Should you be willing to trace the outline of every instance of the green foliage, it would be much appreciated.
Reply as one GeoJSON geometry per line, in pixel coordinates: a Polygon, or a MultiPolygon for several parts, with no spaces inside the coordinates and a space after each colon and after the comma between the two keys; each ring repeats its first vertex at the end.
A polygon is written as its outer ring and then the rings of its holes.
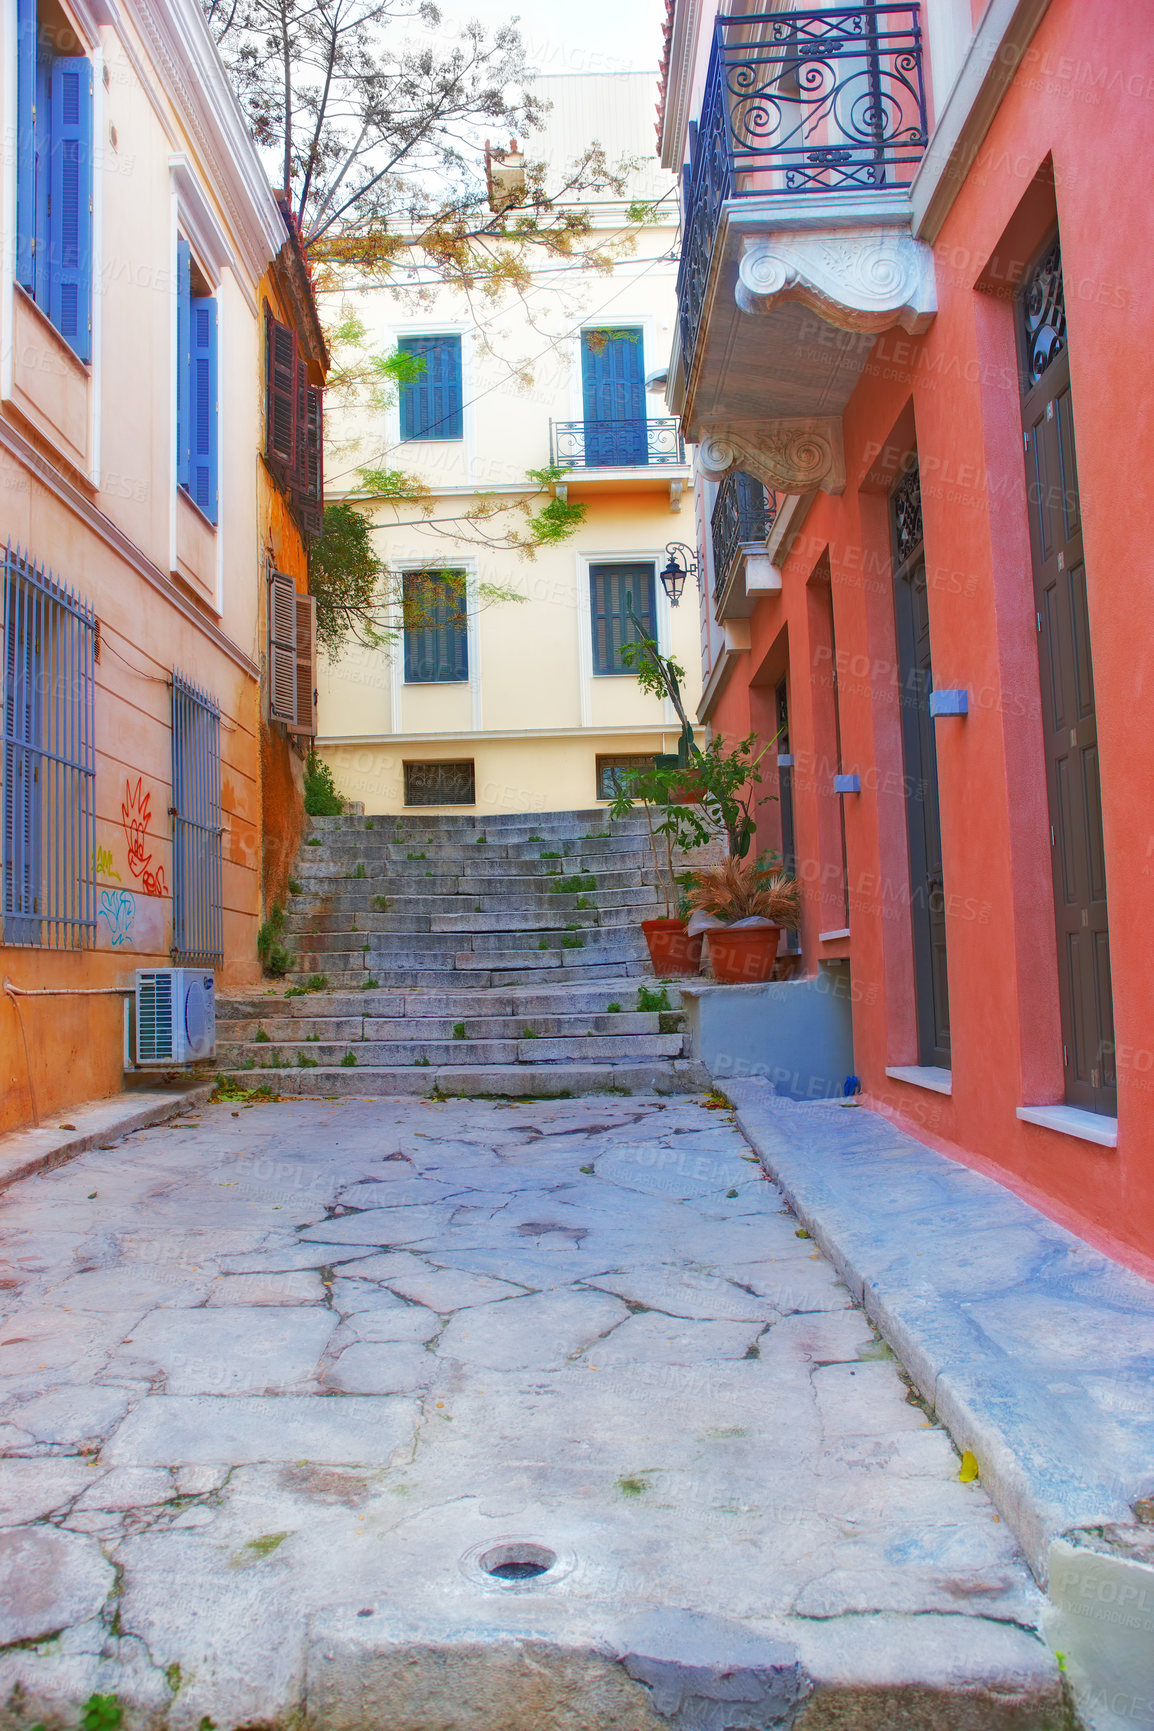
{"type": "Polygon", "coordinates": [[[541,852],[539,857],[544,860],[560,859],[564,856],[558,851],[552,850],[546,850],[541,852]]]}
{"type": "Polygon", "coordinates": [[[306,845],[313,847],[318,847],[322,845],[321,837],[309,837],[306,843],[306,845]]]}
{"type": "Polygon", "coordinates": [[[290,894],[296,895],[302,893],[302,887],[299,881],[294,878],[290,878],[287,886],[290,894]]]}
{"type": "Polygon", "coordinates": [[[124,1715],[124,1710],[115,1694],[102,1695],[93,1693],[87,1700],[81,1713],[81,1731],[119,1731],[124,1715]]]}
{"type": "Polygon", "coordinates": [[[278,904],[271,909],[268,917],[259,928],[257,936],[257,950],[264,974],[271,978],[282,978],[291,967],[294,959],[293,955],[281,941],[286,916],[284,908],[278,904]]]}
{"type": "Polygon", "coordinates": [[[254,1038],[255,1043],[270,1043],[270,1037],[263,1028],[258,1027],[255,1033],[254,1038]]]}
{"type": "Polygon", "coordinates": [[[366,991],[378,989],[379,983],[375,977],[370,976],[361,984],[361,989],[366,991]]]}
{"type": "Polygon", "coordinates": [[[322,992],[328,990],[329,982],[327,976],[323,974],[314,974],[309,976],[305,983],[305,990],[310,993],[315,992],[322,992]]]}
{"type": "MultiPolygon", "coordinates": [[[[331,767],[316,755],[315,750],[310,750],[306,763],[304,775],[304,800],[306,813],[311,816],[338,816],[344,812],[345,802],[336,791],[331,767]]],[[[313,838],[311,844],[319,846],[319,838],[313,838]]]]}
{"type": "Polygon", "coordinates": [[[596,877],[592,874],[578,874],[568,877],[558,877],[555,882],[550,883],[549,893],[556,894],[575,894],[596,889],[596,877]]]}
{"type": "Polygon", "coordinates": [[[357,1063],[356,1054],[349,1050],[340,1061],[342,1067],[356,1067],[357,1063]]]}
{"type": "Polygon", "coordinates": [[[218,1073],[215,1086],[211,1098],[211,1103],[236,1103],[253,1104],[274,1099],[274,1091],[267,1085],[262,1085],[254,1089],[247,1089],[225,1073],[218,1073]]]}
{"type": "Polygon", "coordinates": [[[568,949],[584,948],[584,940],[578,936],[573,936],[567,935],[562,938],[561,947],[568,949]]]}
{"type": "Polygon", "coordinates": [[[305,1036],[305,1040],[308,1042],[319,1043],[320,1035],[314,1032],[305,1036]]]}
{"type": "Polygon", "coordinates": [[[467,1037],[465,1024],[462,1020],[454,1023],[453,1034],[453,1040],[465,1040],[467,1037]]]}
{"type": "Polygon", "coordinates": [[[316,604],[316,641],[332,661],[339,659],[354,628],[371,615],[386,567],[375,551],[371,539],[372,525],[368,517],[344,501],[325,506],[322,535],[314,544],[310,558],[309,587],[316,604]]]}
{"type": "Polygon", "coordinates": [[[483,834],[477,838],[476,845],[483,845],[487,843],[487,837],[483,834]]]}
{"type": "Polygon", "coordinates": [[[670,1010],[671,1008],[666,987],[662,985],[659,990],[642,986],[638,990],[637,1011],[651,1013],[670,1010]]]}
{"type": "Polygon", "coordinates": [[[391,905],[391,900],[386,896],[378,895],[373,898],[373,905],[376,910],[382,912],[387,912],[391,905]]]}
{"type": "Polygon", "coordinates": [[[621,1003],[617,1001],[611,1001],[607,1006],[607,1013],[619,1013],[623,1010],[621,1003]]]}
{"type": "Polygon", "coordinates": [[[535,1030],[525,1026],[522,1031],[521,1037],[524,1039],[535,1039],[539,1037],[535,1030]]]}
{"type": "Polygon", "coordinates": [[[406,855],[409,861],[419,861],[427,859],[427,853],[423,851],[421,852],[410,852],[406,855]]]}
{"type": "Polygon", "coordinates": [[[317,1061],[309,1057],[302,1053],[298,1053],[296,1062],[299,1068],[304,1069],[317,1067],[317,1061]]]}
{"type": "Polygon", "coordinates": [[[585,502],[570,502],[555,495],[539,512],[529,518],[528,526],[529,538],[527,546],[534,551],[538,548],[563,543],[584,523],[589,508],[585,502]]]}
{"type": "Polygon", "coordinates": [[[426,1056],[422,1056],[414,1059],[414,1067],[429,1067],[430,1063],[430,1059],[426,1056]]]}

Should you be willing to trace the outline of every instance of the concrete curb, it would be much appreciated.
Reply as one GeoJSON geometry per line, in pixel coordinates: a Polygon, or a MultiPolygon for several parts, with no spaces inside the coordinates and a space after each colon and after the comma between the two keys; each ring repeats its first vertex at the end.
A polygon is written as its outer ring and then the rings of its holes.
{"type": "Polygon", "coordinates": [[[59,1123],[13,1132],[0,1137],[0,1191],[35,1173],[48,1171],[93,1148],[115,1140],[135,1130],[155,1125],[208,1103],[216,1080],[173,1089],[134,1091],[77,1106],[53,1114],[59,1123]],[[75,1128],[60,1129],[59,1120],[75,1128]]]}
{"type": "Polygon", "coordinates": [[[1154,1286],[1094,1250],[994,1181],[934,1152],[866,1108],[799,1104],[776,1097],[761,1083],[722,1079],[719,1084],[736,1105],[738,1125],[822,1252],[829,1258],[961,1449],[976,1456],[983,1484],[1018,1536],[1039,1583],[1048,1582],[1050,1544],[1071,1529],[1132,1522],[1131,1504],[1154,1490],[1154,1461],[1148,1443],[1154,1424],[1154,1286]]]}

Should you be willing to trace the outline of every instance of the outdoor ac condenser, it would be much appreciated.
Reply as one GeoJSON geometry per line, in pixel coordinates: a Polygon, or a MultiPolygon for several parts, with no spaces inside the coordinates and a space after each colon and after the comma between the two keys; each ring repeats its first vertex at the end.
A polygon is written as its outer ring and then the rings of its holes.
{"type": "Polygon", "coordinates": [[[188,968],[137,970],[135,1000],[136,1042],[136,1063],[166,1065],[181,1064],[215,1056],[216,1032],[214,972],[208,970],[188,968]]]}

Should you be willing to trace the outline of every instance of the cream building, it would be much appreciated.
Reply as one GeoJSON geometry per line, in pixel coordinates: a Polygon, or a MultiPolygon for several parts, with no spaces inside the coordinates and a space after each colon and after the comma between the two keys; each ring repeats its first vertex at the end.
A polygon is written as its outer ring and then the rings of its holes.
{"type": "MultiPolygon", "coordinates": [[[[653,156],[652,75],[629,73],[547,77],[536,86],[552,103],[547,134],[527,152],[564,164],[595,138],[613,159],[639,159],[630,195],[656,202],[658,223],[644,229],[609,274],[541,259],[526,294],[475,312],[458,292],[423,292],[417,279],[388,290],[346,289],[375,349],[412,348],[426,361],[418,382],[376,420],[328,410],[327,498],[334,501],[360,462],[381,462],[420,476],[432,491],[432,520],[375,505],[378,550],[401,575],[445,568],[463,576],[470,600],[465,624],[413,630],[387,650],[352,646],[319,676],[318,743],[343,792],[373,814],[419,805],[475,811],[587,809],[606,796],[613,766],[675,749],[679,728],[671,706],[642,693],[618,659],[627,600],[687,671],[686,706],[692,715],[699,696],[698,596],[692,576],[676,609],[659,581],[670,542],[693,542],[691,467],[662,395],[674,321],[677,230],[673,187],[653,156]],[[564,466],[559,491],[588,510],[571,539],[526,558],[484,545],[458,521],[483,492],[511,503],[524,496],[526,470],[564,466]],[[477,606],[478,585],[514,587],[523,600],[477,606]],[[530,386],[517,376],[523,363],[532,370],[530,386]]],[[[626,227],[626,204],[617,200],[594,206],[599,239],[611,240],[626,227]]]]}

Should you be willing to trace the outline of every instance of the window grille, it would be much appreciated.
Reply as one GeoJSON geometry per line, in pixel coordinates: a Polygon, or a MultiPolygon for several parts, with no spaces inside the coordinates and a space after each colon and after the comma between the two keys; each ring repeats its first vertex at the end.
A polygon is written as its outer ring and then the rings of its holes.
{"type": "Polygon", "coordinates": [[[654,754],[645,755],[634,754],[630,755],[598,755],[596,761],[597,799],[603,801],[613,801],[623,789],[628,786],[630,772],[652,770],[656,761],[654,754]]]}
{"type": "Polygon", "coordinates": [[[5,549],[3,584],[3,723],[2,942],[58,948],[91,946],[97,929],[93,880],[95,755],[93,722],[96,616],[92,609],[9,543],[5,549]]]}
{"type": "Polygon", "coordinates": [[[475,805],[475,768],[473,760],[458,761],[404,762],[405,806],[438,805],[475,805]]]}
{"type": "Polygon", "coordinates": [[[220,743],[220,710],[214,700],[174,672],[172,684],[173,900],[172,960],[179,964],[208,966],[223,960],[222,915],[222,831],[220,743]]]}

